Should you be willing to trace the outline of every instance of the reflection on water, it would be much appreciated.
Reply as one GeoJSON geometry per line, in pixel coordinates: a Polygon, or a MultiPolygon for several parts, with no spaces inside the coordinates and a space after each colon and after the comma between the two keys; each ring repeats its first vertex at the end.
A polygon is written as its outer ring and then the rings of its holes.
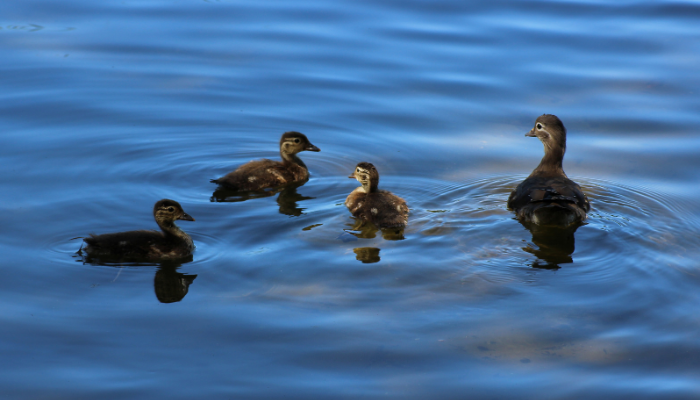
{"type": "Polygon", "coordinates": [[[291,216],[303,216],[305,208],[299,207],[297,202],[307,200],[315,199],[315,197],[305,196],[297,192],[297,188],[303,186],[304,182],[299,184],[293,184],[261,191],[249,192],[242,192],[233,190],[220,186],[214,191],[210,199],[211,202],[241,202],[253,199],[271,197],[278,193],[277,202],[279,206],[279,213],[291,216]]]}
{"type": "Polygon", "coordinates": [[[210,201],[213,202],[241,202],[253,199],[270,197],[281,192],[284,188],[275,188],[259,191],[243,192],[230,189],[219,185],[212,194],[210,201]]]}
{"type": "Polygon", "coordinates": [[[388,240],[404,240],[404,229],[389,228],[379,229],[373,223],[364,221],[353,217],[354,222],[346,225],[351,227],[344,231],[360,239],[372,239],[376,237],[378,232],[380,232],[383,239],[388,240]]]}
{"type": "MultiPolygon", "coordinates": [[[[117,267],[128,266],[159,265],[158,262],[146,259],[130,257],[128,258],[119,257],[108,254],[92,254],[85,251],[82,245],[75,253],[73,257],[80,263],[94,265],[117,266],[117,267]]],[[[191,253],[190,255],[176,259],[171,259],[160,261],[160,263],[177,263],[178,266],[193,261],[193,256],[191,253]]]]}
{"type": "Polygon", "coordinates": [[[154,289],[157,299],[162,303],[172,303],[181,301],[187,294],[190,286],[198,275],[188,275],[177,271],[182,265],[193,261],[193,255],[176,261],[170,260],[164,260],[159,263],[145,262],[135,262],[131,261],[127,262],[112,258],[99,257],[93,257],[79,250],[73,256],[77,261],[86,265],[116,267],[119,269],[118,277],[122,268],[135,267],[149,267],[158,266],[154,279],[154,289]]]}
{"type": "Polygon", "coordinates": [[[364,263],[375,263],[380,261],[380,257],[379,255],[380,249],[373,247],[361,247],[357,248],[352,249],[356,255],[356,259],[364,263]]]}
{"type": "Polygon", "coordinates": [[[157,299],[162,303],[168,303],[179,302],[185,297],[188,292],[189,287],[198,275],[188,275],[177,271],[181,264],[163,263],[157,271],[154,278],[154,288],[157,299]]]}
{"type": "Polygon", "coordinates": [[[530,244],[522,248],[526,252],[534,255],[538,258],[532,264],[532,268],[551,269],[560,269],[560,264],[573,263],[572,255],[575,250],[575,241],[574,234],[580,225],[564,227],[548,226],[541,226],[536,224],[521,222],[532,234],[532,241],[535,247],[530,244]]]}
{"type": "Polygon", "coordinates": [[[315,197],[303,196],[297,192],[297,188],[304,184],[300,184],[298,185],[293,185],[285,187],[279,194],[276,201],[279,206],[279,213],[291,216],[298,216],[302,215],[305,209],[298,206],[296,202],[315,199],[315,197]]]}
{"type": "MultiPolygon", "coordinates": [[[[347,242],[351,239],[356,240],[375,239],[379,233],[382,239],[389,241],[400,241],[405,239],[404,234],[404,229],[387,228],[381,229],[377,228],[373,223],[350,217],[354,220],[352,224],[345,224],[350,228],[344,229],[344,233],[341,237],[342,242],[347,242]],[[344,239],[343,235],[348,235],[344,239]]],[[[363,263],[376,263],[380,261],[380,248],[376,247],[357,247],[353,249],[357,260],[363,263]]]]}

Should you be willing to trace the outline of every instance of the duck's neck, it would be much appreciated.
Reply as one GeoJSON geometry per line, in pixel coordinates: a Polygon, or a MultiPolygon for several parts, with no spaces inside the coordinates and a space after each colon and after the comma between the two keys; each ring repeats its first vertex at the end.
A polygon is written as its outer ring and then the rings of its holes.
{"type": "Polygon", "coordinates": [[[183,231],[172,221],[157,221],[159,226],[165,235],[166,237],[170,237],[177,238],[187,241],[191,241],[191,238],[183,231]]]}
{"type": "Polygon", "coordinates": [[[531,175],[562,175],[566,176],[563,169],[563,160],[565,152],[565,148],[558,147],[554,148],[550,148],[545,145],[545,153],[538,167],[533,171],[531,175]]]}
{"type": "Polygon", "coordinates": [[[362,184],[362,188],[364,189],[365,193],[373,193],[378,191],[378,187],[377,183],[373,182],[369,181],[371,182],[361,182],[362,184]]]}
{"type": "Polygon", "coordinates": [[[281,151],[280,150],[281,159],[282,157],[284,163],[289,163],[297,165],[305,169],[307,168],[303,161],[295,154],[285,153],[287,152],[281,151]]]}

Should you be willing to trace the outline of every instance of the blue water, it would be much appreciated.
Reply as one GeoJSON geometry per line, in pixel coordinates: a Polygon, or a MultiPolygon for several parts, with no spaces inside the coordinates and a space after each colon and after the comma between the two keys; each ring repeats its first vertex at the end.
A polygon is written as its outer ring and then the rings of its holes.
{"type": "Polygon", "coordinates": [[[548,399],[581,398],[695,399],[699,397],[700,211],[700,23],[700,3],[690,1],[624,2],[572,1],[338,1],[254,2],[202,0],[150,1],[26,0],[0,3],[0,149],[1,351],[0,397],[61,399],[496,398],[548,399]],[[543,112],[559,115],[569,131],[564,169],[585,191],[593,206],[587,223],[569,237],[551,238],[528,231],[506,208],[507,195],[540,161],[543,145],[524,135],[543,112]],[[75,253],[87,234],[155,228],[150,209],[161,197],[177,200],[196,221],[178,223],[197,244],[193,261],[180,264],[88,263],[75,253]],[[305,185],[252,199],[215,197],[213,180],[254,158],[277,158],[279,136],[290,129],[304,132],[322,152],[301,154],[312,176],[305,185]],[[401,237],[368,229],[357,230],[343,200],[358,184],[347,178],[358,161],[372,161],[381,175],[380,187],[404,197],[411,209],[408,227],[401,237]]]}

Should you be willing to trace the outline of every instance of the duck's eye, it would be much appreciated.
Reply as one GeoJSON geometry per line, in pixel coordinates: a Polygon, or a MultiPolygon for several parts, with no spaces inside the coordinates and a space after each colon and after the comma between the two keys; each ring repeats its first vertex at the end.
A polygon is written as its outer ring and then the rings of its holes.
{"type": "Polygon", "coordinates": [[[294,141],[294,143],[298,144],[299,142],[300,144],[300,139],[299,138],[295,138],[294,141]]]}
{"type": "Polygon", "coordinates": [[[174,211],[174,207],[170,206],[172,207],[168,207],[167,210],[167,211],[172,212],[174,211]]]}
{"type": "Polygon", "coordinates": [[[542,124],[538,123],[537,122],[536,128],[537,126],[537,129],[541,130],[543,128],[542,124]]]}

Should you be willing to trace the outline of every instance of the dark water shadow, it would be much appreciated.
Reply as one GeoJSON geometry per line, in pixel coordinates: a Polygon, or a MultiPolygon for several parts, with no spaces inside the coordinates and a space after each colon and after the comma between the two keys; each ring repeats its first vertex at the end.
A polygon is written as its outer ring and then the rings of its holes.
{"type": "Polygon", "coordinates": [[[574,235],[576,231],[581,225],[573,225],[568,227],[546,226],[541,226],[534,224],[521,222],[521,224],[531,232],[532,236],[532,243],[521,249],[526,252],[533,255],[538,258],[530,265],[534,268],[543,269],[557,269],[561,268],[560,264],[573,263],[572,255],[575,250],[575,239],[574,235]]]}
{"type": "Polygon", "coordinates": [[[181,301],[187,294],[190,286],[198,275],[188,275],[177,271],[182,265],[193,261],[193,255],[187,257],[175,260],[164,260],[159,262],[130,260],[125,260],[101,256],[102,257],[93,257],[79,250],[74,256],[76,262],[80,262],[86,265],[115,267],[119,269],[129,267],[144,267],[157,266],[158,269],[155,274],[154,281],[154,289],[156,297],[161,303],[172,303],[181,301]]]}
{"type": "Polygon", "coordinates": [[[260,191],[254,191],[242,192],[229,189],[219,186],[213,193],[210,199],[211,202],[241,202],[253,199],[270,197],[278,194],[277,201],[279,208],[279,213],[291,216],[299,216],[303,215],[306,208],[299,207],[297,202],[307,200],[315,199],[315,197],[304,196],[298,193],[297,189],[305,183],[288,185],[283,187],[272,188],[260,191]]]}

